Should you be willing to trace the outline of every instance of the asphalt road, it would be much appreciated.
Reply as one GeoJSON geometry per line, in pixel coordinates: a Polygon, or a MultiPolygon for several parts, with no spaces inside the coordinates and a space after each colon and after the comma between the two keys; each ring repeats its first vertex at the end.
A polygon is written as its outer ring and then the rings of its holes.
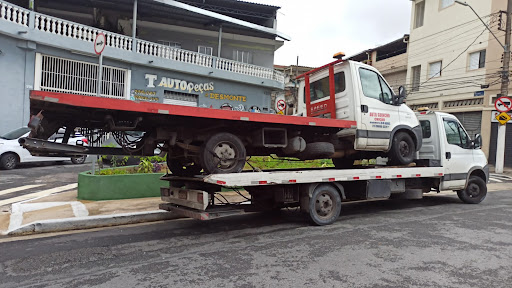
{"type": "Polygon", "coordinates": [[[91,163],[80,164],[76,165],[68,161],[60,163],[56,162],[26,163],[13,170],[0,170],[0,200],[8,199],[45,190],[64,186],[68,184],[77,183],[78,173],[91,170],[91,163]],[[14,188],[19,188],[19,191],[7,193],[14,188]]]}
{"type": "Polygon", "coordinates": [[[120,227],[40,238],[0,239],[0,287],[7,287],[423,287],[509,287],[512,282],[512,195],[510,191],[490,192],[486,200],[479,205],[462,204],[456,196],[428,196],[421,200],[402,200],[344,204],[341,218],[333,225],[321,227],[310,226],[297,211],[284,211],[277,217],[270,214],[253,214],[205,222],[193,220],[181,220],[126,227],[120,227]]]}

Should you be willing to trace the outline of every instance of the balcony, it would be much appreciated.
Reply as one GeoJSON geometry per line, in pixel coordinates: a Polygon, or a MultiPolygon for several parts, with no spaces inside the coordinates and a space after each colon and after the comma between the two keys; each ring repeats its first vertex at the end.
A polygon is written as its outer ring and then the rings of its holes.
{"type": "Polygon", "coordinates": [[[107,45],[112,52],[106,56],[122,61],[132,58],[131,62],[138,62],[142,64],[157,62],[162,63],[162,67],[171,67],[177,62],[190,65],[205,73],[227,75],[226,79],[231,77],[226,73],[249,76],[254,83],[264,83],[268,80],[277,82],[275,87],[284,86],[284,75],[273,69],[202,54],[196,52],[174,48],[139,39],[135,40],[131,37],[106,31],[89,26],[28,10],[5,1],[0,1],[0,32],[12,35],[18,38],[29,40],[46,45],[84,52],[92,49],[94,40],[98,33],[106,34],[107,45]],[[19,27],[23,29],[3,29],[2,22],[19,27]],[[72,43],[76,49],[68,47],[65,43],[72,43]],[[91,48],[86,51],[84,47],[91,48]]]}

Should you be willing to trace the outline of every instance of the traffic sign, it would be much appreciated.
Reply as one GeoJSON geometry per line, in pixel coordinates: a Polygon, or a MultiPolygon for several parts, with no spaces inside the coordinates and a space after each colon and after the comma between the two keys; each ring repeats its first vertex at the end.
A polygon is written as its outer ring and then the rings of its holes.
{"type": "Polygon", "coordinates": [[[97,55],[101,55],[106,46],[106,38],[104,34],[103,33],[99,33],[96,37],[94,43],[94,48],[95,52],[97,55]]]}
{"type": "Polygon", "coordinates": [[[512,101],[510,98],[506,97],[500,97],[496,100],[495,105],[495,107],[497,111],[502,112],[507,112],[511,110],[512,110],[512,101]]]}
{"type": "MultiPolygon", "coordinates": [[[[493,111],[492,110],[491,118],[491,122],[496,123],[500,122],[498,120],[498,116],[503,112],[493,111]]],[[[507,112],[507,113],[512,119],[512,112],[507,112]]]]}
{"type": "Polygon", "coordinates": [[[510,114],[509,116],[507,113],[503,112],[501,113],[497,116],[496,117],[496,118],[500,124],[504,125],[509,121],[511,120],[510,114]]]}
{"type": "Polygon", "coordinates": [[[286,108],[286,102],[284,100],[280,99],[279,101],[278,99],[277,106],[278,111],[284,111],[286,108]]]}

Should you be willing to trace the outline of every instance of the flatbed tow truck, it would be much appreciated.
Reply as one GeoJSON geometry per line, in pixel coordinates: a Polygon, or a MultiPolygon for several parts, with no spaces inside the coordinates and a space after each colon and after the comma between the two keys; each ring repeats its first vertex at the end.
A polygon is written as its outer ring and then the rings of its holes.
{"type": "Polygon", "coordinates": [[[422,112],[417,115],[423,129],[423,145],[413,164],[406,167],[367,167],[359,169],[312,169],[280,171],[254,172],[201,175],[190,177],[166,175],[161,179],[169,181],[169,187],[161,187],[161,199],[167,203],[160,204],[160,208],[181,215],[201,220],[207,220],[256,211],[281,209],[287,207],[300,207],[300,211],[306,213],[315,225],[325,225],[333,223],[340,215],[342,202],[381,199],[388,199],[396,195],[403,195],[407,197],[422,197],[423,193],[439,192],[443,190],[453,190],[464,203],[477,204],[485,199],[487,192],[488,173],[487,160],[480,149],[480,136],[471,141],[460,123],[453,115],[436,112],[422,112]],[[216,196],[223,188],[244,189],[251,195],[246,202],[234,204],[216,203],[216,196]]]}

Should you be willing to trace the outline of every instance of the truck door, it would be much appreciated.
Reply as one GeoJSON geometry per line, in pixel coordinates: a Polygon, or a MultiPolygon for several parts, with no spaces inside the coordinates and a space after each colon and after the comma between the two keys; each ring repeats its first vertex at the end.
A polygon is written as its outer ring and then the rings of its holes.
{"type": "Polygon", "coordinates": [[[464,188],[466,183],[467,175],[473,165],[473,150],[470,138],[458,120],[450,117],[443,117],[443,123],[445,135],[445,155],[442,155],[445,169],[445,176],[444,174],[442,189],[446,189],[455,190],[464,188]]]}
{"type": "Polygon", "coordinates": [[[382,77],[374,71],[359,66],[358,71],[360,82],[360,86],[359,96],[361,105],[358,120],[361,125],[358,126],[357,138],[367,138],[366,147],[361,147],[365,141],[356,141],[356,145],[355,149],[386,150],[389,146],[391,132],[396,125],[400,123],[399,114],[399,107],[392,104],[393,93],[382,77]],[[362,129],[360,127],[367,127],[362,129]]]}

